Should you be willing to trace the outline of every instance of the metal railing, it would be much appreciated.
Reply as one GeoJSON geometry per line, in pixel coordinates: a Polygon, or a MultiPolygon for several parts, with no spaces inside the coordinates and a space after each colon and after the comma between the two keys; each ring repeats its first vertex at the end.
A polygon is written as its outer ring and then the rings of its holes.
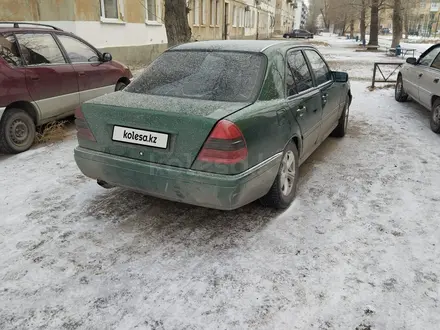
{"type": "Polygon", "coordinates": [[[394,62],[375,62],[374,64],[374,68],[372,82],[372,86],[370,87],[374,88],[375,87],[375,83],[395,83],[398,81],[396,80],[392,80],[390,79],[397,70],[402,67],[404,63],[394,62]],[[394,70],[387,76],[383,73],[380,66],[395,66],[394,70]],[[376,80],[377,75],[377,71],[379,71],[381,75],[382,79],[380,80],[376,80]]]}

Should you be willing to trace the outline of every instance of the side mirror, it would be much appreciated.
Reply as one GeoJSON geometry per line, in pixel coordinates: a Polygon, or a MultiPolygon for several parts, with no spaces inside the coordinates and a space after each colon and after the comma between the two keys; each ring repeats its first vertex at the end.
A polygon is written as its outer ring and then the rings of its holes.
{"type": "Polygon", "coordinates": [[[413,65],[416,65],[417,63],[417,59],[413,57],[409,57],[411,58],[407,58],[406,63],[413,65]]]}
{"type": "Polygon", "coordinates": [[[112,55],[109,53],[103,53],[102,58],[103,62],[108,62],[112,61],[112,55]]]}
{"type": "Polygon", "coordinates": [[[332,71],[333,79],[336,82],[340,83],[344,83],[348,82],[348,73],[344,72],[342,72],[332,71]]]}

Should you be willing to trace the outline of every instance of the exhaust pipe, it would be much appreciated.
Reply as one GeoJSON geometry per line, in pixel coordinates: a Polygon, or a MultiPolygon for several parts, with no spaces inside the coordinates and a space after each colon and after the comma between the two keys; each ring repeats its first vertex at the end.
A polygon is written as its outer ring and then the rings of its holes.
{"type": "Polygon", "coordinates": [[[106,189],[110,189],[116,187],[102,180],[98,179],[97,182],[98,185],[106,189]]]}

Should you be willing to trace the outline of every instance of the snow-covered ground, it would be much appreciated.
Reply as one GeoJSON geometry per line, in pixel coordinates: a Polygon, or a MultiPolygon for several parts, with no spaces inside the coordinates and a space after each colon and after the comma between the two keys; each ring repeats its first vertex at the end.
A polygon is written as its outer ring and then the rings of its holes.
{"type": "Polygon", "coordinates": [[[392,89],[367,90],[368,82],[354,81],[352,87],[354,98],[351,109],[348,135],[342,139],[329,138],[302,167],[297,199],[289,209],[282,213],[266,209],[255,203],[233,212],[216,211],[155,199],[120,189],[104,190],[80,173],[73,160],[74,136],[63,142],[38,148],[16,156],[0,156],[0,329],[320,329],[402,329],[415,330],[436,329],[440,321],[439,305],[440,257],[440,171],[440,137],[430,131],[429,113],[414,103],[400,104],[394,101],[392,89]]]}

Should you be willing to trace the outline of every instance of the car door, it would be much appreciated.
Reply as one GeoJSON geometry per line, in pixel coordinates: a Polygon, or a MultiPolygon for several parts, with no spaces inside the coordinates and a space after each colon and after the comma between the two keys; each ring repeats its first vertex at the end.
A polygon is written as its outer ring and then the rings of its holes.
{"type": "Polygon", "coordinates": [[[403,67],[401,71],[403,83],[404,88],[406,93],[413,99],[418,102],[419,101],[418,84],[419,80],[418,73],[419,75],[417,65],[414,65],[406,63],[403,67]]]}
{"type": "Polygon", "coordinates": [[[90,46],[81,40],[71,35],[57,34],[57,38],[64,49],[67,56],[77,74],[80,97],[80,102],[82,103],[86,101],[108,93],[114,92],[116,83],[120,77],[120,70],[115,67],[109,62],[103,62],[100,58],[100,54],[90,46]]]}
{"type": "Polygon", "coordinates": [[[312,75],[303,53],[301,50],[294,49],[287,52],[286,72],[287,104],[290,112],[299,124],[301,131],[303,144],[300,157],[302,162],[309,157],[312,152],[318,147],[321,121],[322,117],[322,107],[320,90],[314,87],[312,75]]]}
{"type": "Polygon", "coordinates": [[[333,81],[331,73],[325,61],[318,52],[312,49],[306,49],[304,52],[309,63],[314,77],[315,83],[321,94],[322,109],[321,141],[327,138],[336,126],[342,111],[340,105],[342,101],[341,88],[336,84],[333,81]]]}
{"type": "Polygon", "coordinates": [[[67,62],[51,33],[37,32],[39,33],[20,33],[16,35],[25,64],[26,84],[30,95],[38,107],[40,120],[44,122],[54,118],[64,116],[72,113],[79,105],[78,85],[75,72],[71,64],[67,62]]]}
{"type": "Polygon", "coordinates": [[[421,104],[431,110],[432,104],[432,99],[433,95],[440,95],[440,85],[439,81],[440,77],[440,69],[436,67],[438,66],[436,59],[440,56],[440,45],[429,52],[419,61],[418,68],[419,86],[418,91],[419,97],[419,101],[421,104]]]}

